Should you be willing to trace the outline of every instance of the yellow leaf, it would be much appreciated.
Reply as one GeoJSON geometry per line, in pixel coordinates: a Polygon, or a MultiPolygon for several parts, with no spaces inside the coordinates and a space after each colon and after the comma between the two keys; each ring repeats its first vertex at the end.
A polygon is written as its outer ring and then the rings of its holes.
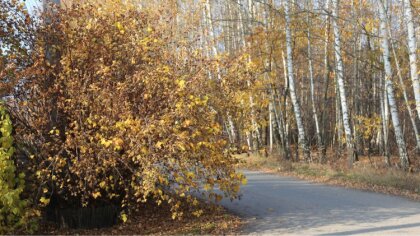
{"type": "Polygon", "coordinates": [[[204,188],[205,191],[210,191],[208,190],[212,189],[211,185],[207,184],[205,184],[203,188],[204,188]]]}
{"type": "Polygon", "coordinates": [[[125,214],[121,214],[121,219],[123,222],[124,224],[128,219],[128,218],[126,214],[124,213],[125,214]]]}
{"type": "Polygon", "coordinates": [[[185,120],[184,123],[184,127],[187,127],[191,125],[192,123],[192,121],[190,120],[185,120]]]}
{"type": "Polygon", "coordinates": [[[147,147],[143,146],[141,149],[141,152],[144,154],[148,154],[148,150],[147,147]]]}
{"type": "Polygon", "coordinates": [[[194,178],[195,176],[194,172],[187,172],[186,176],[188,177],[186,178],[194,178]]]}
{"type": "Polygon", "coordinates": [[[49,204],[50,201],[51,200],[44,197],[41,197],[39,201],[45,206],[49,204]]]}
{"type": "Polygon", "coordinates": [[[100,192],[96,192],[91,195],[95,198],[95,199],[101,196],[101,193],[100,192]]]}
{"type": "Polygon", "coordinates": [[[90,20],[86,26],[86,29],[89,30],[92,28],[92,25],[90,20]]]}
{"type": "Polygon", "coordinates": [[[184,80],[180,79],[182,80],[177,80],[177,83],[180,89],[181,89],[185,88],[185,82],[186,84],[185,80],[184,80]]]}
{"type": "Polygon", "coordinates": [[[182,143],[178,143],[177,145],[178,147],[181,151],[185,151],[186,150],[184,145],[182,143]]]}
{"type": "Polygon", "coordinates": [[[159,141],[155,144],[156,149],[157,148],[161,148],[163,144],[163,142],[159,141]]]}
{"type": "Polygon", "coordinates": [[[117,28],[117,29],[121,31],[122,30],[124,30],[124,28],[120,22],[116,22],[115,25],[117,28]]]}
{"type": "Polygon", "coordinates": [[[100,142],[100,143],[106,147],[107,149],[112,143],[112,141],[107,140],[103,138],[102,138],[100,142]]]}

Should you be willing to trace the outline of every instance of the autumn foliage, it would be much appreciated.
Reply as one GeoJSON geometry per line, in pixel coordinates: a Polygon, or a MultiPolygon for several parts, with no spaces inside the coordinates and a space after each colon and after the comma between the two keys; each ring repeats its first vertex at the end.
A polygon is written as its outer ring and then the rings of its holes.
{"type": "Polygon", "coordinates": [[[180,42],[170,36],[165,20],[154,11],[140,10],[130,3],[122,4],[116,0],[108,0],[87,4],[82,2],[60,9],[55,9],[45,13],[35,27],[24,24],[20,26],[33,36],[27,39],[29,47],[26,63],[10,66],[17,63],[13,58],[4,58],[14,81],[19,81],[9,93],[13,97],[8,104],[15,124],[19,169],[24,171],[28,180],[29,197],[35,206],[43,207],[48,205],[52,197],[62,204],[78,207],[92,206],[100,204],[117,204],[123,211],[121,217],[125,221],[132,205],[152,199],[158,203],[166,202],[171,204],[174,218],[183,215],[179,210],[182,198],[194,205],[198,202],[190,193],[204,191],[213,199],[220,200],[223,196],[236,198],[241,183],[245,182],[244,176],[236,172],[234,166],[237,160],[231,155],[226,137],[222,135],[220,116],[224,114],[217,105],[212,89],[221,84],[208,79],[208,72],[199,53],[192,50],[190,42],[180,42]],[[214,188],[222,190],[217,195],[214,188]]]}

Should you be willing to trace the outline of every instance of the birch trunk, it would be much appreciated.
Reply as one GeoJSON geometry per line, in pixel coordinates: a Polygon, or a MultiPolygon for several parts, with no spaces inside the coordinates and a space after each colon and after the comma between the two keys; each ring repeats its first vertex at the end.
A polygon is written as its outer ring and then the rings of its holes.
{"type": "Polygon", "coordinates": [[[384,160],[386,165],[390,167],[390,163],[389,142],[389,108],[385,84],[381,78],[381,85],[383,88],[383,90],[381,98],[381,107],[382,123],[383,129],[382,127],[383,133],[383,146],[384,160]]]}
{"type": "MultiPolygon", "coordinates": [[[[289,128],[288,115],[287,110],[289,106],[288,105],[289,84],[288,73],[287,65],[284,53],[282,50],[282,58],[284,77],[284,81],[285,87],[283,96],[284,100],[284,126],[285,139],[288,144],[290,144],[289,135],[289,128]]],[[[289,145],[287,147],[291,158],[292,153],[289,145]]],[[[281,106],[281,96],[278,97],[280,97],[279,100],[280,105],[281,106]]],[[[280,113],[282,112],[281,107],[280,107],[280,113]]]]}
{"type": "Polygon", "coordinates": [[[387,27],[388,35],[391,40],[390,41],[390,46],[391,46],[394,58],[395,65],[397,70],[397,74],[399,79],[400,86],[402,90],[403,95],[405,104],[407,109],[412,126],[416,142],[416,151],[419,152],[420,150],[420,137],[418,131],[417,125],[415,119],[415,113],[414,115],[412,111],[409,102],[409,100],[406,87],[403,80],[399,61],[396,52],[394,44],[392,40],[389,24],[389,22],[387,19],[387,27]]]}
{"type": "Polygon", "coordinates": [[[411,5],[410,0],[403,0],[405,22],[407,26],[407,31],[408,47],[409,53],[410,71],[412,83],[413,85],[414,95],[416,102],[416,107],[417,113],[420,119],[420,82],[418,76],[419,72],[417,68],[417,50],[415,30],[414,26],[414,22],[411,5]]]}
{"type": "Polygon", "coordinates": [[[407,170],[409,166],[408,156],[402,130],[400,124],[397,106],[395,99],[393,85],[391,80],[392,76],[392,71],[390,59],[389,44],[386,26],[387,25],[386,6],[382,0],[378,0],[379,5],[380,23],[380,30],[382,45],[383,59],[385,74],[385,83],[387,96],[393,125],[395,133],[396,142],[398,147],[401,166],[404,170],[407,170]]]}
{"type": "Polygon", "coordinates": [[[293,60],[292,56],[293,52],[292,47],[292,38],[290,26],[290,11],[289,0],[285,0],[285,5],[286,30],[287,63],[290,94],[293,106],[296,121],[298,129],[298,141],[301,147],[304,154],[305,161],[311,161],[311,157],[309,147],[307,141],[304,127],[302,118],[300,105],[297,97],[294,78],[293,67],[293,60]]]}
{"type": "MultiPolygon", "coordinates": [[[[288,160],[290,159],[290,147],[285,125],[285,118],[282,111],[281,101],[281,97],[280,96],[278,97],[279,101],[279,110],[278,112],[275,103],[273,107],[276,123],[283,148],[284,159],[288,160]]],[[[272,100],[275,101],[276,95],[275,90],[272,90],[272,100]]]]}
{"type": "Polygon", "coordinates": [[[340,99],[342,116],[344,130],[346,138],[346,142],[348,155],[348,161],[350,168],[354,162],[357,158],[357,155],[354,149],[354,145],[352,132],[350,124],[349,112],[347,103],[346,92],[344,82],[344,72],[343,61],[341,55],[341,41],[340,37],[341,37],[339,28],[338,24],[339,4],[339,0],[332,0],[333,8],[332,17],[334,33],[334,42],[336,62],[337,80],[340,95],[340,99]]]}
{"type": "Polygon", "coordinates": [[[271,154],[273,150],[273,109],[272,107],[273,105],[271,101],[269,104],[269,112],[268,110],[269,114],[269,150],[271,154]]]}

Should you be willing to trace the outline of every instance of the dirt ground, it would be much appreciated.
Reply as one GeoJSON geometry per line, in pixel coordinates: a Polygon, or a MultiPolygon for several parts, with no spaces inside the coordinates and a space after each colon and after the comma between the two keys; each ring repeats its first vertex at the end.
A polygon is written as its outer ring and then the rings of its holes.
{"type": "Polygon", "coordinates": [[[182,219],[172,220],[169,206],[165,205],[158,206],[150,203],[148,204],[140,205],[135,213],[132,214],[125,223],[120,223],[110,228],[96,229],[60,229],[54,223],[42,222],[40,231],[35,234],[58,235],[119,235],[123,234],[126,235],[139,234],[143,235],[148,234],[160,235],[189,234],[210,234],[215,235],[236,234],[242,223],[240,218],[230,213],[223,208],[218,206],[202,203],[200,207],[205,211],[202,216],[198,217],[191,215],[192,209],[184,209],[184,216],[182,219]]]}

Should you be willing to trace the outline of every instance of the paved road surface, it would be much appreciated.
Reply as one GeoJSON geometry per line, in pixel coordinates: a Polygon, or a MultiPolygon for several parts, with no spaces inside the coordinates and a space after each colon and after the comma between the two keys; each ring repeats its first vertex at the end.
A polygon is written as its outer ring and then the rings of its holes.
{"type": "Polygon", "coordinates": [[[241,200],[232,202],[225,200],[221,203],[227,208],[245,218],[248,222],[241,233],[248,234],[271,234],[328,235],[341,235],[372,234],[381,235],[385,234],[392,235],[420,235],[420,203],[397,197],[374,193],[316,184],[290,178],[256,172],[244,171],[248,179],[248,184],[242,188],[243,196],[241,200]]]}

